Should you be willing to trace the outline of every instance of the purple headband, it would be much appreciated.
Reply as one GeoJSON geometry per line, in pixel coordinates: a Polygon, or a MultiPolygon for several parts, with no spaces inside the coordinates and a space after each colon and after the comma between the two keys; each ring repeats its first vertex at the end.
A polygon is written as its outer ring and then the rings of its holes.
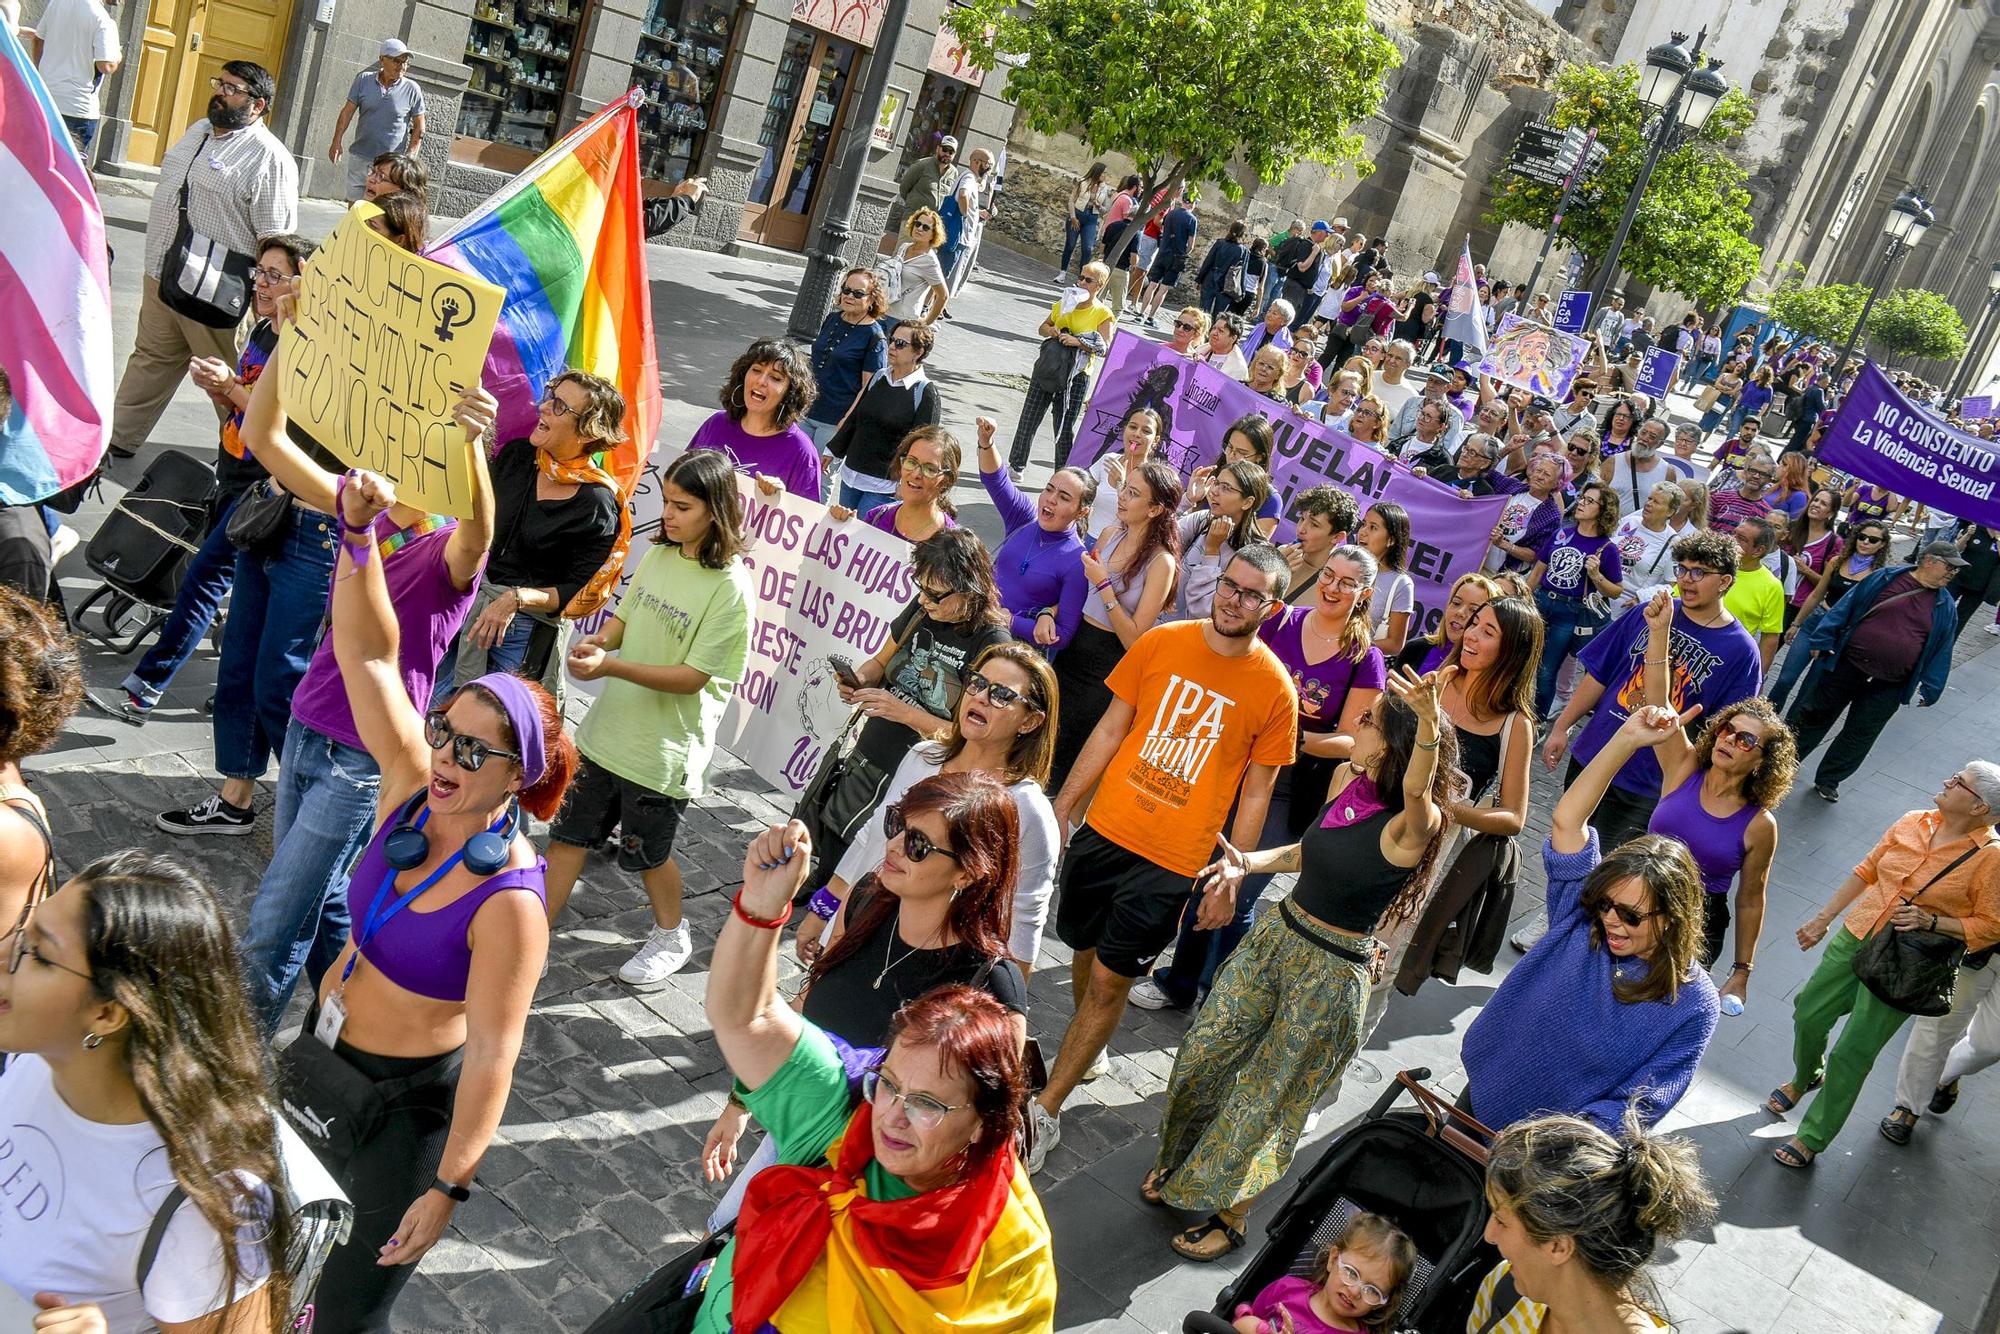
{"type": "Polygon", "coordinates": [[[508,673],[493,672],[474,679],[469,684],[486,690],[499,700],[517,738],[525,786],[531,786],[541,778],[546,769],[546,762],[540,709],[524,679],[508,673]]]}

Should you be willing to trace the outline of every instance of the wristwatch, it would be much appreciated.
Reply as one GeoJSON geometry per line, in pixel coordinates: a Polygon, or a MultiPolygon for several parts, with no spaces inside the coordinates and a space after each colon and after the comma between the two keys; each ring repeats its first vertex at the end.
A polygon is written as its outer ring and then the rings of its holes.
{"type": "Polygon", "coordinates": [[[436,1177],[431,1184],[430,1189],[440,1192],[456,1203],[470,1200],[472,1192],[469,1187],[449,1182],[440,1177],[436,1177]]]}

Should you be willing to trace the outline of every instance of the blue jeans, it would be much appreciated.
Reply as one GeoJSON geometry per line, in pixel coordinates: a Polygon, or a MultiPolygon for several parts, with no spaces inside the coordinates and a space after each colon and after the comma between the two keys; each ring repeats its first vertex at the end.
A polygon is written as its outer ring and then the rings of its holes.
{"type": "MultiPolygon", "coordinates": [[[[524,615],[515,615],[499,642],[486,650],[486,672],[504,672],[521,674],[537,622],[524,615]]],[[[456,687],[455,677],[464,630],[459,634],[448,647],[436,671],[431,706],[440,708],[456,687]]],[[[468,626],[473,615],[468,613],[468,626]]],[[[555,652],[562,651],[559,644],[555,652]]]]}
{"type": "Polygon", "coordinates": [[[1064,272],[1071,272],[1071,257],[1074,252],[1079,267],[1090,261],[1097,239],[1100,216],[1095,210],[1082,210],[1073,215],[1065,229],[1065,238],[1061,267],[1064,272]]]}
{"type": "Polygon", "coordinates": [[[344,891],[350,866],[367,841],[377,803],[381,775],[375,761],[365,752],[340,744],[294,720],[286,731],[274,815],[274,851],[251,906],[241,949],[249,994],[260,1025],[266,1034],[276,1032],[302,967],[315,987],[343,947],[350,925],[344,891]]]}
{"type": "Polygon", "coordinates": [[[258,556],[237,552],[229,618],[218,671],[213,725],[218,773],[231,778],[261,779],[271,754],[283,743],[291,718],[291,699],[309,664],[323,619],[337,550],[333,518],[294,507],[289,533],[274,556],[258,556]]]}
{"type": "Polygon", "coordinates": [[[173,608],[151,648],[122,684],[125,691],[148,707],[156,705],[182,665],[191,656],[210,626],[233,581],[237,552],[226,536],[227,522],[236,502],[234,497],[224,505],[214,525],[184,573],[173,608]]]}
{"type": "Polygon", "coordinates": [[[1782,710],[1790,693],[1798,684],[1811,662],[1811,655],[1806,646],[1806,640],[1813,627],[1824,613],[1824,608],[1815,611],[1811,618],[1796,623],[1797,635],[1785,650],[1775,683],[1767,682],[1766,694],[1774,708],[1782,710]]]}
{"type": "Polygon", "coordinates": [[[89,163],[93,144],[101,124],[100,120],[62,115],[62,121],[64,126],[86,164],[89,163]]]}
{"type": "Polygon", "coordinates": [[[1578,651],[1603,623],[1602,618],[1589,610],[1580,599],[1537,591],[1536,600],[1547,628],[1544,649],[1537,675],[1535,701],[1537,718],[1546,718],[1553,701],[1563,662],[1573,649],[1578,651]]]}
{"type": "Polygon", "coordinates": [[[837,503],[846,508],[854,511],[857,517],[865,517],[874,510],[892,503],[896,500],[894,493],[880,493],[858,490],[843,480],[839,483],[837,503]]]}

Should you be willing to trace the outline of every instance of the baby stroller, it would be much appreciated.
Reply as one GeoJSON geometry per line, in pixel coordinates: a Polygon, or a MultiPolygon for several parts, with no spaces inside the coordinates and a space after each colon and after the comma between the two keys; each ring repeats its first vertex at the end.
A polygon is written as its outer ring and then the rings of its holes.
{"type": "Polygon", "coordinates": [[[1357,1126],[1336,1138],[1269,1223],[1264,1244],[1238,1277],[1220,1292],[1211,1311],[1190,1313],[1184,1324],[1185,1334],[1226,1334],[1237,1305],[1250,1302],[1264,1287],[1287,1274],[1307,1276],[1322,1246],[1341,1237],[1355,1214],[1368,1211],[1388,1217],[1415,1241],[1420,1257],[1398,1306],[1393,1329],[1421,1334],[1461,1334],[1480,1279],[1497,1259],[1481,1242],[1489,1211],[1484,1191],[1484,1168],[1491,1131],[1423,1085],[1430,1072],[1421,1068],[1400,1073],[1357,1126]],[[1416,1110],[1390,1111],[1405,1092],[1416,1102],[1416,1110]]]}

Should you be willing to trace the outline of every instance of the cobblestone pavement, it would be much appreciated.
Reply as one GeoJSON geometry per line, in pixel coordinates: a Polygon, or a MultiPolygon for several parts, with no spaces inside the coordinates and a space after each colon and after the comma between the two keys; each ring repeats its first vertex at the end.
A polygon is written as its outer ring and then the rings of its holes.
{"type": "MultiPolygon", "coordinates": [[[[1974,1085],[1951,1118],[1926,1121],[1909,1149],[1891,1148],[1871,1128],[1890,1103],[1894,1059],[1884,1056],[1846,1132],[1810,1174],[1782,1172],[1767,1157],[1781,1130],[1756,1104],[1787,1073],[1791,999],[1812,963],[1788,938],[1895,814],[1924,803],[1936,783],[1996,735],[2000,659],[1984,656],[1995,641],[1973,629],[1944,702],[1899,716],[1836,808],[1803,791],[1786,806],[1768,922],[1748,1014],[1724,1021],[1696,1084],[1669,1124],[1695,1138],[1725,1211],[1714,1228],[1663,1257],[1659,1277],[1683,1331],[1751,1330],[1771,1334],[1969,1330],[2000,1253],[2000,1128],[1989,1089],[1974,1085]]],[[[727,1076],[700,1009],[708,955],[750,831],[782,816],[767,784],[725,756],[708,797],[688,813],[679,847],[697,953],[687,970],[656,991],[636,993],[611,977],[650,924],[637,881],[594,858],[555,942],[501,1132],[448,1236],[425,1262],[398,1310],[399,1331],[580,1330],[620,1291],[694,1239],[719,1190],[701,1180],[701,1141],[723,1098],[727,1076]]],[[[1039,1189],[1057,1238],[1061,1330],[1168,1330],[1212,1299],[1229,1266],[1183,1266],[1164,1245],[1174,1221],[1136,1202],[1185,1015],[1133,1010],[1112,1042],[1111,1074],[1077,1093],[1039,1189]]],[[[154,830],[152,815],[211,791],[209,732],[200,706],[212,688],[214,655],[204,647],[143,729],[86,711],[31,776],[48,799],[66,869],[116,847],[165,844],[200,865],[241,914],[270,850],[267,812],[251,837],[172,840],[154,830]]],[[[751,335],[780,329],[797,272],[775,262],[655,250],[652,265],[669,402],[664,441],[682,440],[707,412],[724,367],[751,335]]],[[[932,366],[955,429],[983,411],[1011,424],[1049,276],[1041,266],[1003,254],[962,297],[932,366]]],[[[1386,1073],[1423,1064],[1455,1092],[1458,1038],[1498,976],[1400,997],[1340,1091],[1310,1126],[1294,1175],[1381,1091],[1386,1073]]],[[[144,200],[112,197],[120,359],[131,342],[144,200]]],[[[1051,1051],[1069,1017],[1066,952],[1051,938],[1038,962],[1030,1026],[1051,1051]]],[[[177,400],[154,439],[208,456],[213,419],[190,391],[177,400]]],[[[87,666],[94,689],[110,699],[130,662],[96,647],[87,666]]],[[[1524,850],[1544,837],[1556,785],[1539,781],[1524,850]]],[[[1541,888],[1539,859],[1529,855],[1517,911],[1525,919],[1541,888]]],[[[974,486],[959,496],[974,525],[991,535],[992,515],[974,486]]],[[[62,569],[72,602],[91,586],[80,557],[62,569]]],[[[335,210],[310,204],[304,230],[323,233],[335,210]]],[[[95,505],[75,521],[88,533],[95,505]]]]}

